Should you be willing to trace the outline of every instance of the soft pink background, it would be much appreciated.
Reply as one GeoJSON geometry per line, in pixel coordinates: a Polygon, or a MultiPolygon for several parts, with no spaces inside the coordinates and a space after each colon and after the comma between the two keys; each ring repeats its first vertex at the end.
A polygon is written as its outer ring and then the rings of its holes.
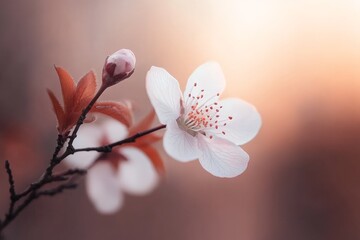
{"type": "MultiPolygon", "coordinates": [[[[159,144],[159,149],[165,160],[167,175],[153,193],[145,197],[127,197],[125,207],[115,216],[103,216],[98,214],[88,200],[83,187],[56,197],[40,199],[23,212],[5,231],[6,239],[173,239],[230,239],[268,240],[327,239],[360,239],[360,2],[353,0],[292,1],[272,0],[267,1],[253,0],[214,0],[122,1],[118,0],[86,1],[11,0],[1,2],[0,9],[0,156],[2,164],[6,158],[11,161],[19,190],[40,176],[55,145],[55,119],[45,89],[51,87],[59,96],[60,90],[53,64],[66,67],[77,80],[91,68],[100,76],[105,56],[121,48],[131,48],[137,56],[137,68],[132,78],[110,89],[101,99],[130,99],[135,102],[136,116],[142,117],[151,107],[146,95],[144,82],[147,70],[153,65],[164,67],[185,85],[187,77],[198,65],[210,59],[220,62],[227,79],[226,96],[236,96],[253,103],[262,115],[263,125],[259,135],[243,148],[252,156],[249,168],[243,175],[233,179],[218,179],[205,172],[197,161],[183,165],[167,157],[159,144]]],[[[0,208],[2,216],[8,203],[8,189],[5,171],[0,169],[0,208]]]]}

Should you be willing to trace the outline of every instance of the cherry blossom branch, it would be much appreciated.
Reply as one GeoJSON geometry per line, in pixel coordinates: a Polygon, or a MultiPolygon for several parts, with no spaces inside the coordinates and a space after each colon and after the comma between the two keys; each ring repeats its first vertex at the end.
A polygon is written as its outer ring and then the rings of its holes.
{"type": "MultiPolygon", "coordinates": [[[[19,213],[25,209],[32,201],[42,196],[54,196],[68,189],[73,189],[77,187],[77,183],[74,183],[76,177],[86,174],[86,170],[76,169],[71,169],[59,174],[52,174],[52,170],[49,174],[47,170],[38,182],[33,183],[24,191],[22,193],[16,194],[12,172],[8,161],[6,161],[6,169],[9,176],[10,194],[10,206],[4,220],[0,222],[0,234],[3,229],[17,217],[19,213]],[[59,185],[54,188],[40,191],[42,187],[50,183],[58,182],[65,181],[67,182],[59,185]],[[24,201],[15,209],[15,204],[24,197],[26,197],[24,201]]],[[[167,126],[165,125],[160,125],[154,128],[141,132],[137,133],[130,137],[110,144],[98,147],[82,148],[77,149],[69,148],[60,157],[56,157],[50,160],[56,164],[54,165],[50,164],[51,170],[68,156],[77,152],[91,151],[104,152],[111,152],[113,147],[123,145],[123,144],[135,142],[139,138],[164,128],[167,126]]],[[[65,143],[61,141],[58,141],[58,145],[55,150],[53,156],[58,156],[58,146],[65,143]]]]}
{"type": "MultiPolygon", "coordinates": [[[[3,229],[17,217],[19,213],[25,209],[32,201],[42,196],[53,196],[63,192],[64,190],[77,188],[77,184],[74,181],[74,177],[86,174],[86,170],[76,169],[71,169],[58,174],[47,173],[47,170],[38,182],[32,183],[24,192],[17,194],[15,191],[15,186],[12,171],[9,162],[5,161],[5,167],[9,178],[10,206],[4,220],[0,222],[0,234],[3,229]],[[61,181],[66,181],[65,183],[59,185],[54,188],[40,191],[42,187],[50,183],[58,182],[61,181]],[[24,201],[15,209],[15,204],[26,196],[24,201]]],[[[111,152],[113,147],[123,145],[123,144],[135,142],[139,138],[164,128],[167,126],[165,125],[161,125],[151,129],[137,133],[130,137],[110,144],[98,147],[83,148],[66,150],[64,154],[59,157],[52,159],[52,162],[58,163],[54,167],[68,156],[77,152],[91,151],[104,152],[111,152]]],[[[57,156],[56,150],[53,155],[53,156],[57,156]]],[[[53,165],[50,164],[49,167],[53,165]]]]}
{"type": "Polygon", "coordinates": [[[10,201],[9,208],[5,216],[4,220],[0,221],[0,235],[4,228],[16,218],[19,213],[23,210],[34,200],[41,196],[53,196],[67,189],[72,189],[76,187],[75,183],[71,182],[71,180],[52,189],[39,191],[42,187],[50,183],[62,181],[67,181],[70,177],[82,175],[86,173],[86,170],[72,169],[57,175],[53,175],[53,170],[69,153],[73,152],[73,148],[72,144],[80,127],[85,119],[87,114],[98,99],[107,87],[103,84],[94,97],[83,111],[77,122],[75,127],[70,137],[68,138],[63,136],[59,134],[57,140],[57,145],[54,151],[49,165],[46,169],[44,173],[38,181],[33,183],[24,191],[18,194],[15,191],[15,186],[11,168],[8,161],[5,162],[5,166],[9,179],[9,183],[10,201]],[[67,149],[61,158],[58,158],[58,154],[64,146],[67,139],[69,140],[67,149]],[[19,205],[15,209],[15,204],[25,197],[27,198],[19,205]]]}
{"type": "MultiPolygon", "coordinates": [[[[87,115],[103,92],[109,87],[131,76],[134,71],[136,59],[133,53],[127,49],[122,49],[107,57],[104,65],[102,77],[103,83],[95,95],[83,110],[75,125],[71,135],[60,133],[57,138],[57,143],[48,166],[38,181],[31,184],[22,193],[16,193],[14,179],[9,162],[5,160],[5,168],[8,176],[10,199],[9,209],[5,215],[4,219],[0,219],[0,240],[1,238],[1,233],[5,227],[9,225],[32,201],[42,196],[54,196],[68,189],[73,189],[77,187],[76,179],[85,174],[87,170],[73,169],[57,174],[53,174],[54,168],[62,162],[67,156],[84,150],[74,148],[73,143],[81,126],[86,118],[87,115]],[[44,186],[55,182],[60,184],[52,188],[43,189],[44,186]],[[60,157],[58,156],[67,141],[68,141],[66,150],[60,157]]],[[[133,142],[138,138],[165,127],[164,125],[136,134],[128,139],[122,140],[106,146],[99,147],[99,149],[85,150],[87,151],[103,151],[110,152],[113,147],[121,144],[133,142]]],[[[64,102],[69,101],[69,93],[64,94],[73,81],[63,69],[55,67],[58,73],[62,87],[64,102]]],[[[64,113],[63,109],[56,98],[50,90],[47,91],[52,102],[58,121],[64,113]]],[[[84,79],[83,84],[87,82],[84,79]]]]}

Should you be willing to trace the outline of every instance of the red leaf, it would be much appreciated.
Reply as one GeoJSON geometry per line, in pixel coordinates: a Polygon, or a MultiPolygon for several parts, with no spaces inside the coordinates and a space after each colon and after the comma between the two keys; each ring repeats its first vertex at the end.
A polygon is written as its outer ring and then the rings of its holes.
{"type": "Polygon", "coordinates": [[[129,130],[129,136],[131,136],[141,131],[147,130],[151,125],[154,119],[155,115],[155,111],[152,109],[141,121],[131,128],[129,130]]]}
{"type": "Polygon", "coordinates": [[[121,103],[113,102],[96,102],[91,110],[91,112],[95,112],[104,114],[109,116],[117,120],[122,123],[128,127],[132,124],[132,113],[129,107],[121,103]]]}
{"type": "Polygon", "coordinates": [[[76,85],[73,79],[69,73],[64,69],[60,67],[55,66],[55,68],[59,77],[60,82],[61,86],[63,99],[64,103],[65,112],[68,112],[71,108],[73,105],[73,99],[76,89],[76,85]]]}
{"type": "Polygon", "coordinates": [[[56,98],[54,94],[51,90],[47,89],[47,92],[49,96],[52,103],[54,112],[55,112],[58,123],[58,127],[61,131],[64,126],[64,122],[65,114],[63,109],[57,98],[56,98]]]}
{"type": "Polygon", "coordinates": [[[162,175],[165,173],[165,169],[163,161],[159,154],[156,150],[156,149],[148,145],[148,146],[140,148],[149,158],[151,161],[153,165],[159,174],[162,175]]]}
{"type": "Polygon", "coordinates": [[[95,75],[93,71],[90,71],[81,78],[77,86],[76,91],[74,97],[74,105],[76,110],[74,111],[82,111],[87,105],[91,100],[94,97],[96,89],[96,79],[95,75]]]}
{"type": "MultiPolygon", "coordinates": [[[[154,133],[150,134],[149,134],[140,138],[137,142],[140,143],[137,145],[141,146],[147,144],[151,144],[156,142],[162,139],[162,136],[158,134],[154,133]]],[[[128,135],[131,136],[133,135],[128,135]]]]}

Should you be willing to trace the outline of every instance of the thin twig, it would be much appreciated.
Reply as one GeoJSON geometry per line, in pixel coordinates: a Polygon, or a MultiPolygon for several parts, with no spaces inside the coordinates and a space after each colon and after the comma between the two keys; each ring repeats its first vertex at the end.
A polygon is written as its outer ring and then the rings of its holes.
{"type": "Polygon", "coordinates": [[[16,201],[17,197],[15,190],[15,185],[13,176],[9,161],[7,160],[6,159],[5,164],[6,171],[8,175],[9,188],[10,198],[10,206],[7,215],[11,215],[13,213],[14,205],[16,201]]]}
{"type": "Polygon", "coordinates": [[[70,169],[68,170],[67,170],[59,174],[55,175],[53,175],[53,178],[55,178],[59,176],[63,177],[66,176],[79,175],[84,175],[86,174],[86,170],[82,169],[70,169]]]}
{"type": "Polygon", "coordinates": [[[69,170],[62,172],[62,173],[51,176],[50,181],[53,182],[58,182],[65,181],[69,179],[69,177],[71,177],[75,175],[81,176],[86,174],[87,172],[87,170],[81,169],[69,169],[69,170]]]}
{"type": "MultiPolygon", "coordinates": [[[[119,146],[123,144],[130,143],[132,143],[136,141],[136,139],[161,129],[166,128],[166,125],[161,125],[139,133],[137,133],[132,136],[122,140],[106,145],[99,147],[80,148],[74,150],[74,153],[79,152],[90,151],[105,152],[111,152],[113,147],[119,146]]],[[[64,157],[66,157],[71,154],[67,154],[69,155],[65,155],[64,157]]]]}
{"type": "Polygon", "coordinates": [[[74,189],[78,186],[76,185],[78,184],[74,183],[71,182],[66,184],[60,185],[53,189],[45,190],[42,191],[37,193],[37,195],[38,197],[43,196],[54,196],[58,194],[63,192],[64,190],[69,189],[74,189]]]}

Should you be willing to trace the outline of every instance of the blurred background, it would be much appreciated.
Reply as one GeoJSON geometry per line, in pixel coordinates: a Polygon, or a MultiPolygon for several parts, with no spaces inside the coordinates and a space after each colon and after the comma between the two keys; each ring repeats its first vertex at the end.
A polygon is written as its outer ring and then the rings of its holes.
{"type": "MultiPolygon", "coordinates": [[[[56,143],[56,120],[45,90],[50,87],[60,98],[60,89],[53,65],[64,66],[77,80],[91,68],[100,76],[105,57],[120,48],[132,48],[137,58],[136,72],[130,79],[110,89],[102,96],[103,100],[133,99],[137,118],[144,116],[151,107],[145,91],[145,74],[152,65],[164,67],[185,86],[187,78],[196,67],[208,60],[216,60],[221,64],[227,80],[227,87],[224,96],[236,96],[254,104],[262,115],[263,125],[259,135],[243,147],[252,157],[247,171],[239,177],[231,179],[219,179],[205,172],[197,161],[185,164],[169,159],[159,143],[158,148],[165,161],[167,173],[156,190],[146,197],[127,196],[124,208],[115,215],[105,216],[98,214],[88,199],[83,184],[77,191],[69,191],[54,198],[39,199],[22,213],[5,231],[6,239],[174,239],[247,239],[251,240],[326,239],[360,239],[360,1],[354,0],[287,1],[283,0],[132,0],[77,0],[50,1],[46,0],[14,0],[0,2],[0,160],[9,159],[12,165],[18,189],[22,189],[40,176],[56,143]]],[[[8,189],[6,171],[0,168],[0,208],[2,217],[8,205],[8,189]]]]}

